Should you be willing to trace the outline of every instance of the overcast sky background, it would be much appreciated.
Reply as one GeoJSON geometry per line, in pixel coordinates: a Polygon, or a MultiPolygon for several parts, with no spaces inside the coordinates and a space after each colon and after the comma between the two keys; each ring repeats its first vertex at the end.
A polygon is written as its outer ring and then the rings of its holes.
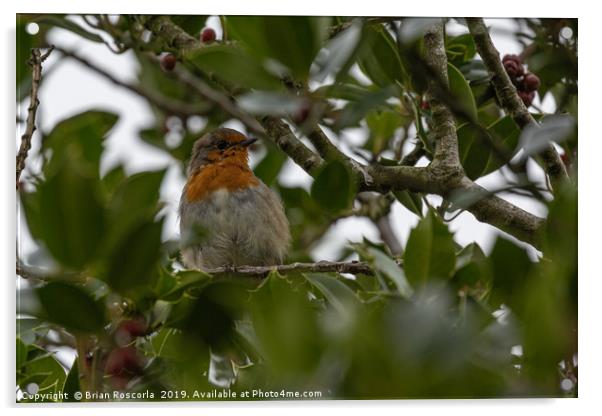
{"type": "MultiPolygon", "coordinates": [[[[185,180],[177,164],[168,154],[143,142],[138,137],[138,130],[153,125],[153,117],[145,100],[130,92],[111,83],[78,63],[53,53],[45,64],[42,84],[39,95],[38,124],[42,131],[49,132],[56,123],[75,114],[91,109],[101,109],[119,114],[119,121],[106,141],[101,167],[103,173],[119,163],[123,164],[129,174],[141,171],[169,168],[161,189],[161,198],[165,205],[166,220],[163,239],[177,238],[179,234],[177,211],[181,191],[185,180]]],[[[73,50],[125,81],[135,83],[137,75],[137,63],[130,52],[119,55],[112,53],[105,45],[88,41],[63,29],[52,29],[49,35],[50,42],[73,50]]],[[[347,218],[337,222],[311,252],[315,260],[334,260],[342,247],[349,241],[360,241],[364,236],[375,241],[379,240],[378,231],[367,218],[347,218]]],[[[476,241],[488,252],[492,244],[499,231],[489,225],[478,222],[470,213],[464,213],[449,223],[457,242],[463,245],[476,241]]],[[[510,34],[515,27],[515,22],[509,19],[487,19],[486,23],[491,27],[493,40],[500,53],[521,53],[521,47],[510,34]]],[[[395,232],[404,246],[410,231],[419,218],[408,211],[400,203],[395,203],[390,216],[395,232]]],[[[310,189],[311,177],[289,159],[278,180],[281,184],[289,186],[298,185],[310,189]]],[[[23,216],[19,214],[19,251],[25,260],[37,250],[29,234],[23,216]]],[[[526,198],[509,194],[501,194],[505,199],[537,215],[546,215],[545,207],[526,198]]],[[[32,152],[27,163],[27,171],[40,172],[41,160],[35,157],[39,148],[39,136],[34,135],[32,152]]],[[[346,142],[360,144],[367,139],[368,135],[365,128],[346,130],[346,142]]],[[[494,173],[478,180],[481,185],[491,188],[501,185],[500,173],[494,173]]],[[[537,98],[535,103],[548,112],[554,111],[553,99],[546,96],[542,104],[537,98]]],[[[448,26],[448,34],[465,33],[468,29],[452,21],[448,26]]],[[[207,23],[221,36],[219,20],[212,16],[207,23]]],[[[533,163],[529,169],[535,177],[541,177],[539,170],[533,163]]],[[[242,124],[233,120],[226,126],[242,130],[242,124]]],[[[262,154],[251,154],[251,165],[257,164],[262,154]]],[[[25,119],[27,100],[19,107],[20,115],[25,119]]],[[[24,126],[20,125],[17,134],[18,146],[24,126]]],[[[430,197],[435,204],[441,200],[437,197],[430,197]]],[[[75,17],[78,22],[85,25],[81,18],[75,17]]],[[[536,252],[531,248],[532,256],[536,252]]]]}

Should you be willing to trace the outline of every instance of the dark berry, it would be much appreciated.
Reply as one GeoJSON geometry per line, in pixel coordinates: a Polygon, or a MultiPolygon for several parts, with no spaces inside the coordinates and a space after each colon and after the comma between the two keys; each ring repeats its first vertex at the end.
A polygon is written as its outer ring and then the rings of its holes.
{"type": "Polygon", "coordinates": [[[166,71],[171,71],[175,68],[177,60],[176,56],[170,53],[163,56],[160,61],[162,69],[166,71]]]}
{"type": "Polygon", "coordinates": [[[202,30],[200,37],[202,42],[205,43],[211,43],[215,41],[216,39],[216,32],[211,28],[207,27],[202,30]]]}
{"type": "Polygon", "coordinates": [[[530,73],[528,73],[524,75],[523,81],[524,89],[527,91],[536,91],[539,87],[541,84],[539,77],[534,74],[530,73]]]}
{"type": "Polygon", "coordinates": [[[118,345],[122,346],[126,345],[130,343],[137,337],[143,336],[148,334],[148,326],[144,317],[140,316],[125,320],[120,323],[115,332],[115,340],[118,345]]]}
{"type": "Polygon", "coordinates": [[[128,346],[126,347],[116,348],[111,351],[107,359],[105,366],[105,373],[108,375],[128,378],[132,378],[133,376],[141,374],[143,366],[141,358],[134,346],[128,346]]]}
{"type": "Polygon", "coordinates": [[[535,97],[535,91],[518,91],[518,94],[521,99],[525,105],[525,106],[529,107],[532,103],[535,97]]]}
{"type": "Polygon", "coordinates": [[[420,104],[420,108],[423,110],[430,110],[430,103],[428,101],[424,100],[422,100],[420,104]]]}
{"type": "Polygon", "coordinates": [[[524,73],[524,68],[522,64],[517,62],[513,60],[509,60],[505,62],[504,63],[504,67],[509,76],[512,78],[512,77],[516,78],[522,76],[524,73]]]}
{"type": "Polygon", "coordinates": [[[502,60],[503,63],[510,61],[516,62],[518,64],[522,64],[522,60],[518,55],[512,54],[507,54],[506,56],[505,54],[502,60]]]}
{"type": "Polygon", "coordinates": [[[311,111],[311,103],[308,101],[303,101],[299,106],[292,116],[293,121],[298,125],[303,123],[309,118],[311,111]]]}

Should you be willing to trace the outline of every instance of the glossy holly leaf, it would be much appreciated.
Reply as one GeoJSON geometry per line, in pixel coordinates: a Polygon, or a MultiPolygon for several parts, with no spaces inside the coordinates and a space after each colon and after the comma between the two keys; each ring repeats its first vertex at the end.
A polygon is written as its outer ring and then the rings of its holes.
{"type": "Polygon", "coordinates": [[[502,237],[498,237],[490,257],[493,274],[492,290],[493,302],[498,304],[504,303],[512,307],[517,306],[515,302],[520,299],[520,295],[533,268],[533,264],[529,258],[527,252],[522,248],[502,237]]]}
{"type": "Polygon", "coordinates": [[[360,44],[362,29],[362,22],[356,21],[349,27],[330,40],[319,53],[314,62],[315,72],[313,79],[318,82],[322,82],[330,75],[335,75],[335,79],[339,78],[339,73],[343,74],[346,73],[352,63],[354,55],[360,44]]]}
{"type": "Polygon", "coordinates": [[[270,186],[275,182],[287,159],[286,155],[278,149],[272,146],[268,146],[267,153],[257,165],[254,169],[255,175],[263,181],[266,185],[270,186]]]}
{"type": "Polygon", "coordinates": [[[359,300],[353,291],[339,279],[336,274],[328,274],[311,273],[303,275],[326,299],[331,306],[338,312],[340,316],[348,317],[350,313],[354,313],[361,305],[359,300]]]}
{"type": "Polygon", "coordinates": [[[394,191],[393,193],[398,201],[407,209],[411,212],[419,216],[419,217],[423,217],[423,203],[422,199],[420,195],[410,191],[406,190],[404,191],[394,191]]]}
{"type": "Polygon", "coordinates": [[[550,115],[542,119],[541,123],[529,125],[523,129],[519,141],[519,147],[523,150],[522,157],[524,158],[541,153],[546,148],[552,143],[560,143],[570,138],[576,132],[576,123],[572,116],[568,115],[550,115]]]}
{"type": "Polygon", "coordinates": [[[97,179],[93,176],[81,171],[76,160],[71,163],[65,163],[58,167],[56,172],[39,185],[33,201],[30,200],[24,204],[27,219],[31,219],[34,226],[34,232],[43,242],[54,258],[67,267],[80,268],[86,265],[95,255],[104,235],[104,228],[106,219],[104,209],[100,201],[97,179]]]}
{"type": "Polygon", "coordinates": [[[332,161],[327,163],[317,174],[311,188],[311,196],[320,206],[329,211],[333,212],[340,211],[351,206],[351,204],[355,196],[355,185],[350,171],[342,162],[336,161],[332,161]]]}
{"type": "Polygon", "coordinates": [[[44,173],[48,176],[58,169],[60,165],[66,163],[66,157],[76,157],[79,165],[98,175],[100,160],[104,147],[103,141],[118,120],[118,116],[113,113],[97,110],[89,110],[70,117],[59,122],[55,126],[45,139],[43,145],[43,151],[51,150],[52,156],[44,167],[44,173]]]}
{"type": "Polygon", "coordinates": [[[170,15],[170,19],[177,25],[189,34],[193,36],[199,36],[200,32],[205,26],[208,16],[202,15],[170,15]]]}
{"type": "Polygon", "coordinates": [[[106,257],[105,264],[100,274],[103,280],[107,282],[112,289],[122,294],[134,297],[142,297],[151,291],[153,285],[156,281],[159,256],[161,251],[161,236],[163,221],[154,222],[146,220],[133,226],[113,248],[106,257]]]}
{"type": "Polygon", "coordinates": [[[80,375],[78,367],[78,362],[77,358],[75,358],[69,371],[66,377],[62,390],[65,394],[66,398],[65,402],[80,402],[74,398],[74,393],[81,391],[81,388],[79,379],[80,375]]]}
{"type": "Polygon", "coordinates": [[[425,284],[428,280],[435,279],[448,279],[452,274],[454,270],[456,260],[455,253],[455,245],[452,234],[444,223],[431,212],[428,213],[410,233],[404,255],[404,268],[407,278],[413,286],[419,286],[425,284]]]}
{"type": "Polygon", "coordinates": [[[358,63],[363,72],[376,84],[382,87],[385,87],[398,82],[402,84],[407,80],[407,76],[400,58],[395,41],[389,32],[381,25],[366,25],[364,29],[361,49],[358,56],[358,63]]]}
{"type": "Polygon", "coordinates": [[[61,281],[53,281],[37,289],[37,294],[45,315],[48,320],[64,327],[69,330],[84,333],[92,333],[100,331],[103,327],[105,323],[105,312],[103,306],[90,295],[87,291],[80,287],[70,283],[61,281]]]}
{"type": "Polygon", "coordinates": [[[369,131],[369,138],[364,147],[376,154],[380,153],[387,148],[389,142],[393,137],[397,129],[401,127],[405,120],[401,115],[399,111],[391,110],[387,110],[381,111],[375,110],[368,113],[365,118],[369,131]]]}
{"type": "Polygon", "coordinates": [[[305,293],[294,290],[292,285],[286,280],[275,273],[271,273],[251,296],[251,318],[258,342],[264,354],[265,361],[272,371],[273,376],[295,382],[294,377],[311,372],[318,365],[320,357],[320,338],[317,315],[305,293]]]}
{"type": "Polygon", "coordinates": [[[281,84],[278,78],[267,71],[262,63],[248,53],[249,52],[240,46],[232,44],[215,43],[198,48],[187,54],[187,60],[202,71],[206,72],[209,76],[213,76],[228,84],[244,88],[254,88],[262,90],[269,90],[279,88],[281,84]]]}
{"type": "Polygon", "coordinates": [[[348,127],[358,126],[361,121],[369,112],[374,110],[381,111],[391,111],[386,101],[397,94],[397,88],[393,86],[390,86],[386,88],[380,88],[373,91],[371,90],[362,95],[358,100],[350,101],[342,110],[340,114],[337,118],[333,126],[334,130],[339,130],[348,127]]]}
{"type": "Polygon", "coordinates": [[[472,35],[469,33],[446,38],[446,51],[449,62],[457,67],[463,63],[471,61],[476,53],[476,49],[472,35]]]}
{"type": "MultiPolygon", "coordinates": [[[[508,151],[509,155],[514,155],[514,150],[518,144],[519,137],[521,132],[517,125],[509,115],[500,118],[488,127],[487,129],[490,135],[491,139],[496,141],[502,148],[508,151]]],[[[495,152],[491,152],[484,174],[487,174],[496,170],[509,161],[507,160],[502,160],[495,152]]]]}
{"type": "Polygon", "coordinates": [[[465,123],[458,128],[457,133],[460,159],[467,176],[471,179],[475,180],[484,174],[487,165],[490,159],[492,151],[491,146],[488,142],[488,133],[485,129],[477,127],[473,124],[465,123]]]}
{"type": "Polygon", "coordinates": [[[303,80],[307,78],[311,64],[316,56],[326,38],[330,18],[326,17],[298,16],[228,16],[226,19],[228,32],[232,39],[237,40],[247,46],[248,52],[256,57],[262,62],[274,60],[290,70],[290,74],[296,79],[303,80]]]}
{"type": "Polygon", "coordinates": [[[455,66],[448,62],[448,68],[449,90],[451,95],[458,106],[468,115],[471,120],[477,120],[477,109],[474,97],[471,89],[468,83],[460,71],[455,66]]]}
{"type": "Polygon", "coordinates": [[[27,360],[27,346],[20,338],[16,338],[16,368],[17,372],[20,370],[27,360]]]}

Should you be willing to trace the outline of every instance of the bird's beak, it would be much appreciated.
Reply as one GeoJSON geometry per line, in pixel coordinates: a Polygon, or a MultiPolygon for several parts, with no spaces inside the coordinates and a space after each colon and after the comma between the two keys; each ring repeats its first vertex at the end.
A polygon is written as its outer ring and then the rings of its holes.
{"type": "Polygon", "coordinates": [[[259,139],[256,138],[249,138],[243,141],[238,143],[238,146],[245,147],[247,147],[254,143],[259,139]]]}

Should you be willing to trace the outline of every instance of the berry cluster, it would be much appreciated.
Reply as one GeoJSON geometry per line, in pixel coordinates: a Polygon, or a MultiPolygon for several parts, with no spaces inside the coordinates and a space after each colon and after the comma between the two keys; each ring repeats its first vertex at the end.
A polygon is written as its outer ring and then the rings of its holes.
{"type": "MultiPolygon", "coordinates": [[[[162,56],[160,60],[160,64],[163,70],[167,72],[171,71],[175,68],[177,61],[177,57],[171,53],[167,53],[162,56]]],[[[213,29],[209,27],[205,27],[201,32],[199,38],[202,43],[208,44],[213,43],[216,39],[216,33],[213,29]]]]}
{"type": "Polygon", "coordinates": [[[540,79],[534,73],[526,72],[521,59],[519,56],[512,54],[509,55],[505,55],[502,60],[503,65],[511,80],[516,87],[519,96],[527,107],[531,105],[535,96],[535,94],[540,85],[540,79]]]}
{"type": "Polygon", "coordinates": [[[109,353],[105,363],[105,374],[109,376],[114,387],[118,389],[124,389],[131,379],[143,373],[144,359],[138,352],[133,344],[137,337],[144,336],[149,333],[149,328],[145,320],[142,316],[138,316],[122,321],[117,327],[114,334],[114,339],[116,346],[109,353]]]}

